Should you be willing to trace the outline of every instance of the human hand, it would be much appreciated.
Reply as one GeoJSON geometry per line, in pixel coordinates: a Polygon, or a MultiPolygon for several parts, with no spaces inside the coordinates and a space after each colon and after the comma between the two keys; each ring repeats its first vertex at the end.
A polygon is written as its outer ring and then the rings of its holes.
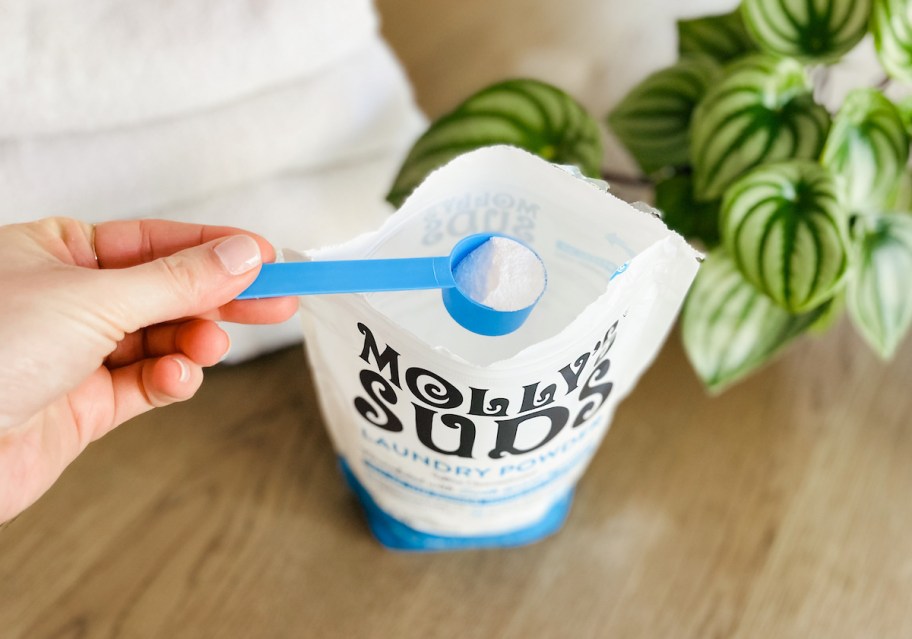
{"type": "Polygon", "coordinates": [[[58,217],[32,223],[0,227],[0,491],[0,522],[10,519],[35,501],[87,445],[131,418],[150,409],[191,398],[202,383],[204,367],[217,363],[229,349],[228,337],[214,320],[264,324],[284,320],[296,311],[294,298],[231,301],[254,280],[262,261],[273,261],[274,249],[260,237],[236,229],[155,221],[111,222],[94,226],[58,217]]]}

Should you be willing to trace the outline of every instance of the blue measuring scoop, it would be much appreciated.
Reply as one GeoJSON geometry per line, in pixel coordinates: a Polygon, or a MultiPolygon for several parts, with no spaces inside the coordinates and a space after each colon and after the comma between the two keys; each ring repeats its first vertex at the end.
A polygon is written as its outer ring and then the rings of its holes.
{"type": "Polygon", "coordinates": [[[451,317],[464,328],[478,334],[490,336],[504,335],[515,331],[524,323],[544,292],[544,288],[533,303],[522,309],[510,311],[497,310],[471,299],[456,283],[454,272],[459,262],[492,237],[505,237],[523,245],[541,260],[537,253],[516,238],[496,233],[480,233],[468,236],[456,243],[448,256],[437,257],[293,262],[263,264],[258,276],[251,285],[236,298],[240,300],[303,295],[441,289],[444,305],[451,317]]]}

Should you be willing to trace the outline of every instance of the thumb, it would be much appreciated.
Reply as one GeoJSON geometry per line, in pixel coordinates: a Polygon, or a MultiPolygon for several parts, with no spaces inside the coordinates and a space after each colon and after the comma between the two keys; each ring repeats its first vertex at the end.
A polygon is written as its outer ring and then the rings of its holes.
{"type": "Polygon", "coordinates": [[[146,326],[203,313],[221,306],[232,300],[255,279],[263,259],[257,241],[246,235],[234,235],[194,247],[150,262],[127,268],[106,271],[110,288],[107,297],[115,307],[115,314],[126,332],[132,332],[146,326]]]}

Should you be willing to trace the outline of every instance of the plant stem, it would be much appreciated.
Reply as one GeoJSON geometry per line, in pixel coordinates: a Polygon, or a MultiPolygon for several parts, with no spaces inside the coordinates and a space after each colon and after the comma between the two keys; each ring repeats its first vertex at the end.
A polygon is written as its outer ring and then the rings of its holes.
{"type": "Polygon", "coordinates": [[[602,170],[602,178],[610,184],[617,184],[627,186],[652,186],[654,182],[643,176],[622,174],[613,172],[609,170],[602,170]]]}

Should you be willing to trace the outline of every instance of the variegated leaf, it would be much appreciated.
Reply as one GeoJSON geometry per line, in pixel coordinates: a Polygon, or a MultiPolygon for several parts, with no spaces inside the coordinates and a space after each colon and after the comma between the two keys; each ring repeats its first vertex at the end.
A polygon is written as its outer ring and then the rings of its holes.
{"type": "Polygon", "coordinates": [[[815,335],[823,335],[833,327],[839,320],[842,316],[845,309],[845,286],[829,300],[819,308],[820,314],[814,322],[808,329],[808,332],[815,335]]]}
{"type": "Polygon", "coordinates": [[[696,54],[708,55],[719,63],[726,63],[756,50],[756,45],[746,31],[740,11],[736,10],[730,13],[677,21],[678,43],[679,52],[681,56],[696,54]]]}
{"type": "Polygon", "coordinates": [[[689,56],[669,67],[648,76],[621,101],[608,117],[609,125],[631,154],[645,173],[651,173],[667,166],[680,166],[688,163],[691,116],[697,103],[720,72],[718,65],[708,56],[689,56]]]}
{"type": "Polygon", "coordinates": [[[907,212],[912,211],[912,173],[907,167],[900,174],[897,186],[892,196],[888,201],[884,210],[893,211],[902,211],[907,212]]]}
{"type": "Polygon", "coordinates": [[[903,82],[912,82],[912,6],[908,0],[874,0],[870,24],[879,60],[889,75],[903,82]]]}
{"type": "Polygon", "coordinates": [[[598,124],[578,102],[556,87],[534,80],[509,80],[488,87],[470,97],[452,112],[435,121],[411,148],[386,199],[398,207],[430,172],[461,154],[478,148],[499,144],[508,144],[524,149],[552,162],[577,166],[586,176],[599,177],[602,157],[601,133],[598,124]]]}
{"type": "Polygon", "coordinates": [[[894,103],[900,115],[907,134],[912,136],[912,96],[905,96],[894,103]]]}
{"type": "Polygon", "coordinates": [[[746,279],[790,313],[802,313],[819,306],[832,297],[842,285],[848,264],[847,216],[838,199],[835,180],[828,170],[811,161],[792,161],[761,166],[753,170],[730,187],[722,201],[721,230],[723,244],[746,279]]]}
{"type": "Polygon", "coordinates": [[[797,61],[757,55],[751,56],[733,64],[721,82],[710,90],[694,112],[691,151],[697,198],[705,201],[719,198],[730,184],[748,170],[762,163],[788,159],[810,159],[818,157],[831,121],[825,109],[813,101],[809,82],[804,69],[797,61]]]}
{"type": "Polygon", "coordinates": [[[801,315],[793,315],[782,309],[746,281],[724,250],[718,249],[708,256],[697,275],[684,306],[682,320],[682,339],[689,359],[700,378],[711,392],[718,392],[752,372],[773,358],[778,352],[812,325],[823,312],[820,308],[801,315]]]}
{"type": "Polygon", "coordinates": [[[847,306],[853,322],[863,337],[879,355],[885,358],[891,357],[912,323],[912,216],[903,212],[875,216],[862,220],[864,226],[859,238],[859,257],[857,265],[853,270],[847,286],[847,306]]]}
{"type": "Polygon", "coordinates": [[[821,163],[832,171],[841,182],[846,204],[852,212],[883,210],[895,195],[901,175],[909,158],[909,138],[900,114],[892,102],[875,89],[856,89],[848,94],[840,110],[834,119],[821,156],[821,163]]]}
{"type": "Polygon", "coordinates": [[[658,182],[655,188],[655,205],[663,214],[663,219],[666,224],[686,238],[699,240],[705,248],[714,248],[719,242],[719,202],[697,202],[693,195],[692,175],[680,174],[658,182]]]}
{"type": "Polygon", "coordinates": [[[854,47],[862,38],[866,32],[871,9],[871,0],[744,0],[741,9],[748,32],[763,49],[776,55],[787,56],[806,61],[823,62],[834,61],[854,47]]]}

